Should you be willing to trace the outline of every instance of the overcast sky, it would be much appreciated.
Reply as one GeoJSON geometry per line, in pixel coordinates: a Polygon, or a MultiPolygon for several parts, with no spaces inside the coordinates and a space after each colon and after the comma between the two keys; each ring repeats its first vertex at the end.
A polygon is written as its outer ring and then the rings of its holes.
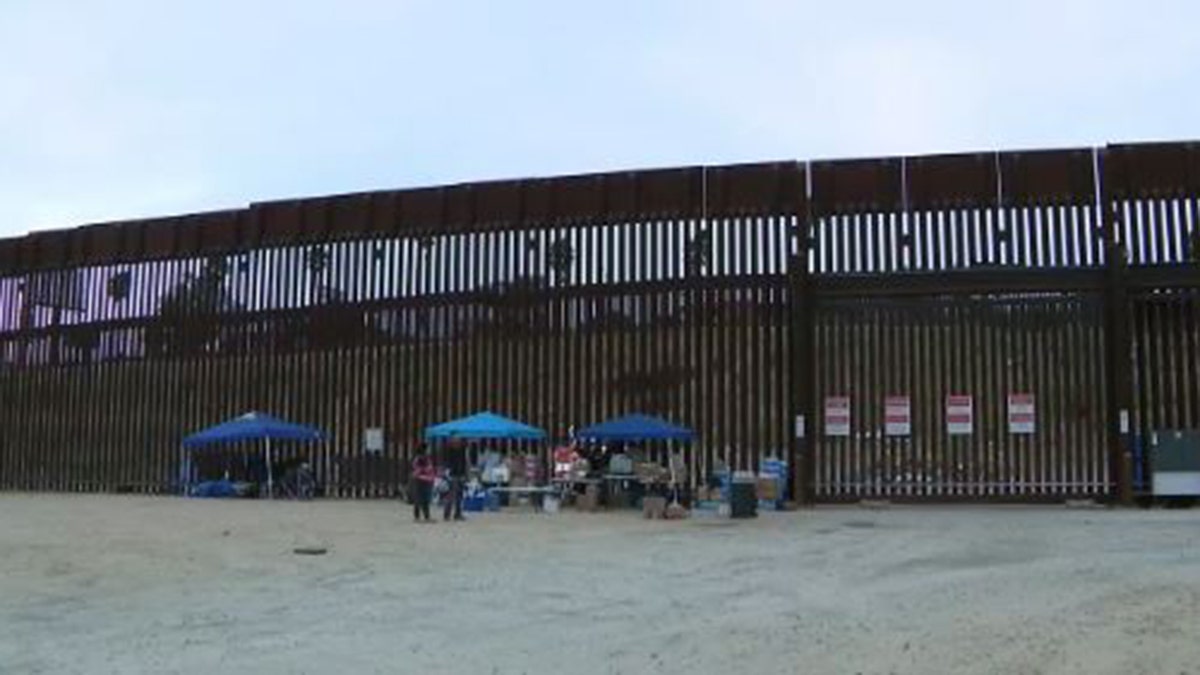
{"type": "Polygon", "coordinates": [[[1183,1],[859,1],[679,0],[528,1],[376,0],[305,1],[197,0],[186,4],[159,0],[0,0],[0,236],[102,221],[245,205],[251,201],[475,180],[671,165],[1053,146],[1200,137],[1200,3],[1183,1]]]}

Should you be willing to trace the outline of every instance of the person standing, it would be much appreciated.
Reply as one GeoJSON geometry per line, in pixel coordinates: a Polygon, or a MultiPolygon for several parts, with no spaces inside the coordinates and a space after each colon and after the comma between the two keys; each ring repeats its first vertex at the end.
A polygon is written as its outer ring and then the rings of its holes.
{"type": "Polygon", "coordinates": [[[316,490],[316,480],[310,465],[306,460],[300,464],[297,473],[297,485],[298,497],[305,500],[314,498],[316,490]]]}
{"type": "Polygon", "coordinates": [[[414,521],[419,522],[423,516],[425,521],[430,521],[430,503],[432,499],[433,488],[436,477],[436,471],[432,458],[422,445],[413,460],[412,465],[412,477],[410,481],[410,500],[413,505],[414,521]]]}
{"type": "Polygon", "coordinates": [[[443,458],[442,465],[445,470],[448,484],[448,490],[444,500],[443,519],[448,520],[452,518],[457,521],[464,520],[462,513],[462,505],[464,486],[467,475],[466,449],[463,443],[456,439],[452,439],[443,446],[442,453],[443,458]]]}

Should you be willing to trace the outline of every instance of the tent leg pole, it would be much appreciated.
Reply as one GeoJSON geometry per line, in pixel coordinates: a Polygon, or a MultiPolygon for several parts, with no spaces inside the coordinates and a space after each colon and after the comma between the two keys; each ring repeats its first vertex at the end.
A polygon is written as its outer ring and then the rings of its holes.
{"type": "Polygon", "coordinates": [[[265,441],[266,467],[267,471],[267,494],[268,498],[273,498],[273,474],[272,465],[271,442],[268,437],[265,441]]]}

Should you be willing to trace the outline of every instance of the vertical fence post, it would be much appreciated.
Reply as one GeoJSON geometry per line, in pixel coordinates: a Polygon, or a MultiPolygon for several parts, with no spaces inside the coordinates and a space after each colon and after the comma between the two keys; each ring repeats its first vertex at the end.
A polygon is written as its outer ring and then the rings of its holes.
{"type": "MultiPolygon", "coordinates": [[[[804,213],[798,214],[799,218],[791,237],[795,249],[788,255],[788,315],[787,324],[790,374],[789,407],[791,414],[789,474],[789,490],[799,504],[812,504],[815,498],[815,421],[814,417],[815,353],[815,306],[811,275],[808,264],[812,233],[812,198],[804,199],[804,213]]],[[[806,173],[806,182],[811,179],[811,167],[806,173]]],[[[809,190],[806,184],[802,189],[809,190]]]]}
{"type": "Polygon", "coordinates": [[[1130,443],[1132,429],[1130,415],[1132,404],[1132,372],[1128,281],[1128,262],[1125,244],[1118,237],[1120,221],[1113,195],[1109,172],[1104,170],[1105,153],[1099,150],[1095,164],[1100,188],[1098,194],[1104,231],[1104,242],[1106,253],[1104,306],[1108,400],[1107,421],[1109,429],[1107,454],[1111,489],[1110,498],[1124,505],[1132,504],[1132,463],[1130,443]]]}
{"type": "Polygon", "coordinates": [[[793,495],[798,504],[809,504],[812,500],[812,466],[808,440],[811,435],[812,423],[808,412],[811,393],[807,382],[812,363],[805,358],[807,344],[803,344],[808,313],[807,285],[803,274],[796,269],[802,264],[803,257],[794,252],[788,255],[787,317],[785,327],[787,335],[788,359],[788,395],[787,408],[789,412],[789,494],[793,495]]]}

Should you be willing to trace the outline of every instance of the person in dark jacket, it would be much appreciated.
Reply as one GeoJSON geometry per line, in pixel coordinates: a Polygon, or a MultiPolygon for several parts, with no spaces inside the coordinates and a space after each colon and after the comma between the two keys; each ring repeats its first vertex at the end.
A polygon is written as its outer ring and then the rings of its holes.
{"type": "Polygon", "coordinates": [[[442,447],[442,464],[447,479],[448,489],[445,499],[443,513],[443,520],[450,520],[452,516],[454,520],[459,521],[464,520],[462,513],[462,506],[464,487],[467,475],[467,469],[466,448],[462,442],[452,439],[442,447]]]}
{"type": "Polygon", "coordinates": [[[436,470],[432,458],[423,446],[412,461],[412,476],[410,482],[410,500],[413,506],[414,521],[419,522],[423,516],[425,521],[430,521],[430,503],[432,499],[433,488],[436,477],[436,470]]]}

